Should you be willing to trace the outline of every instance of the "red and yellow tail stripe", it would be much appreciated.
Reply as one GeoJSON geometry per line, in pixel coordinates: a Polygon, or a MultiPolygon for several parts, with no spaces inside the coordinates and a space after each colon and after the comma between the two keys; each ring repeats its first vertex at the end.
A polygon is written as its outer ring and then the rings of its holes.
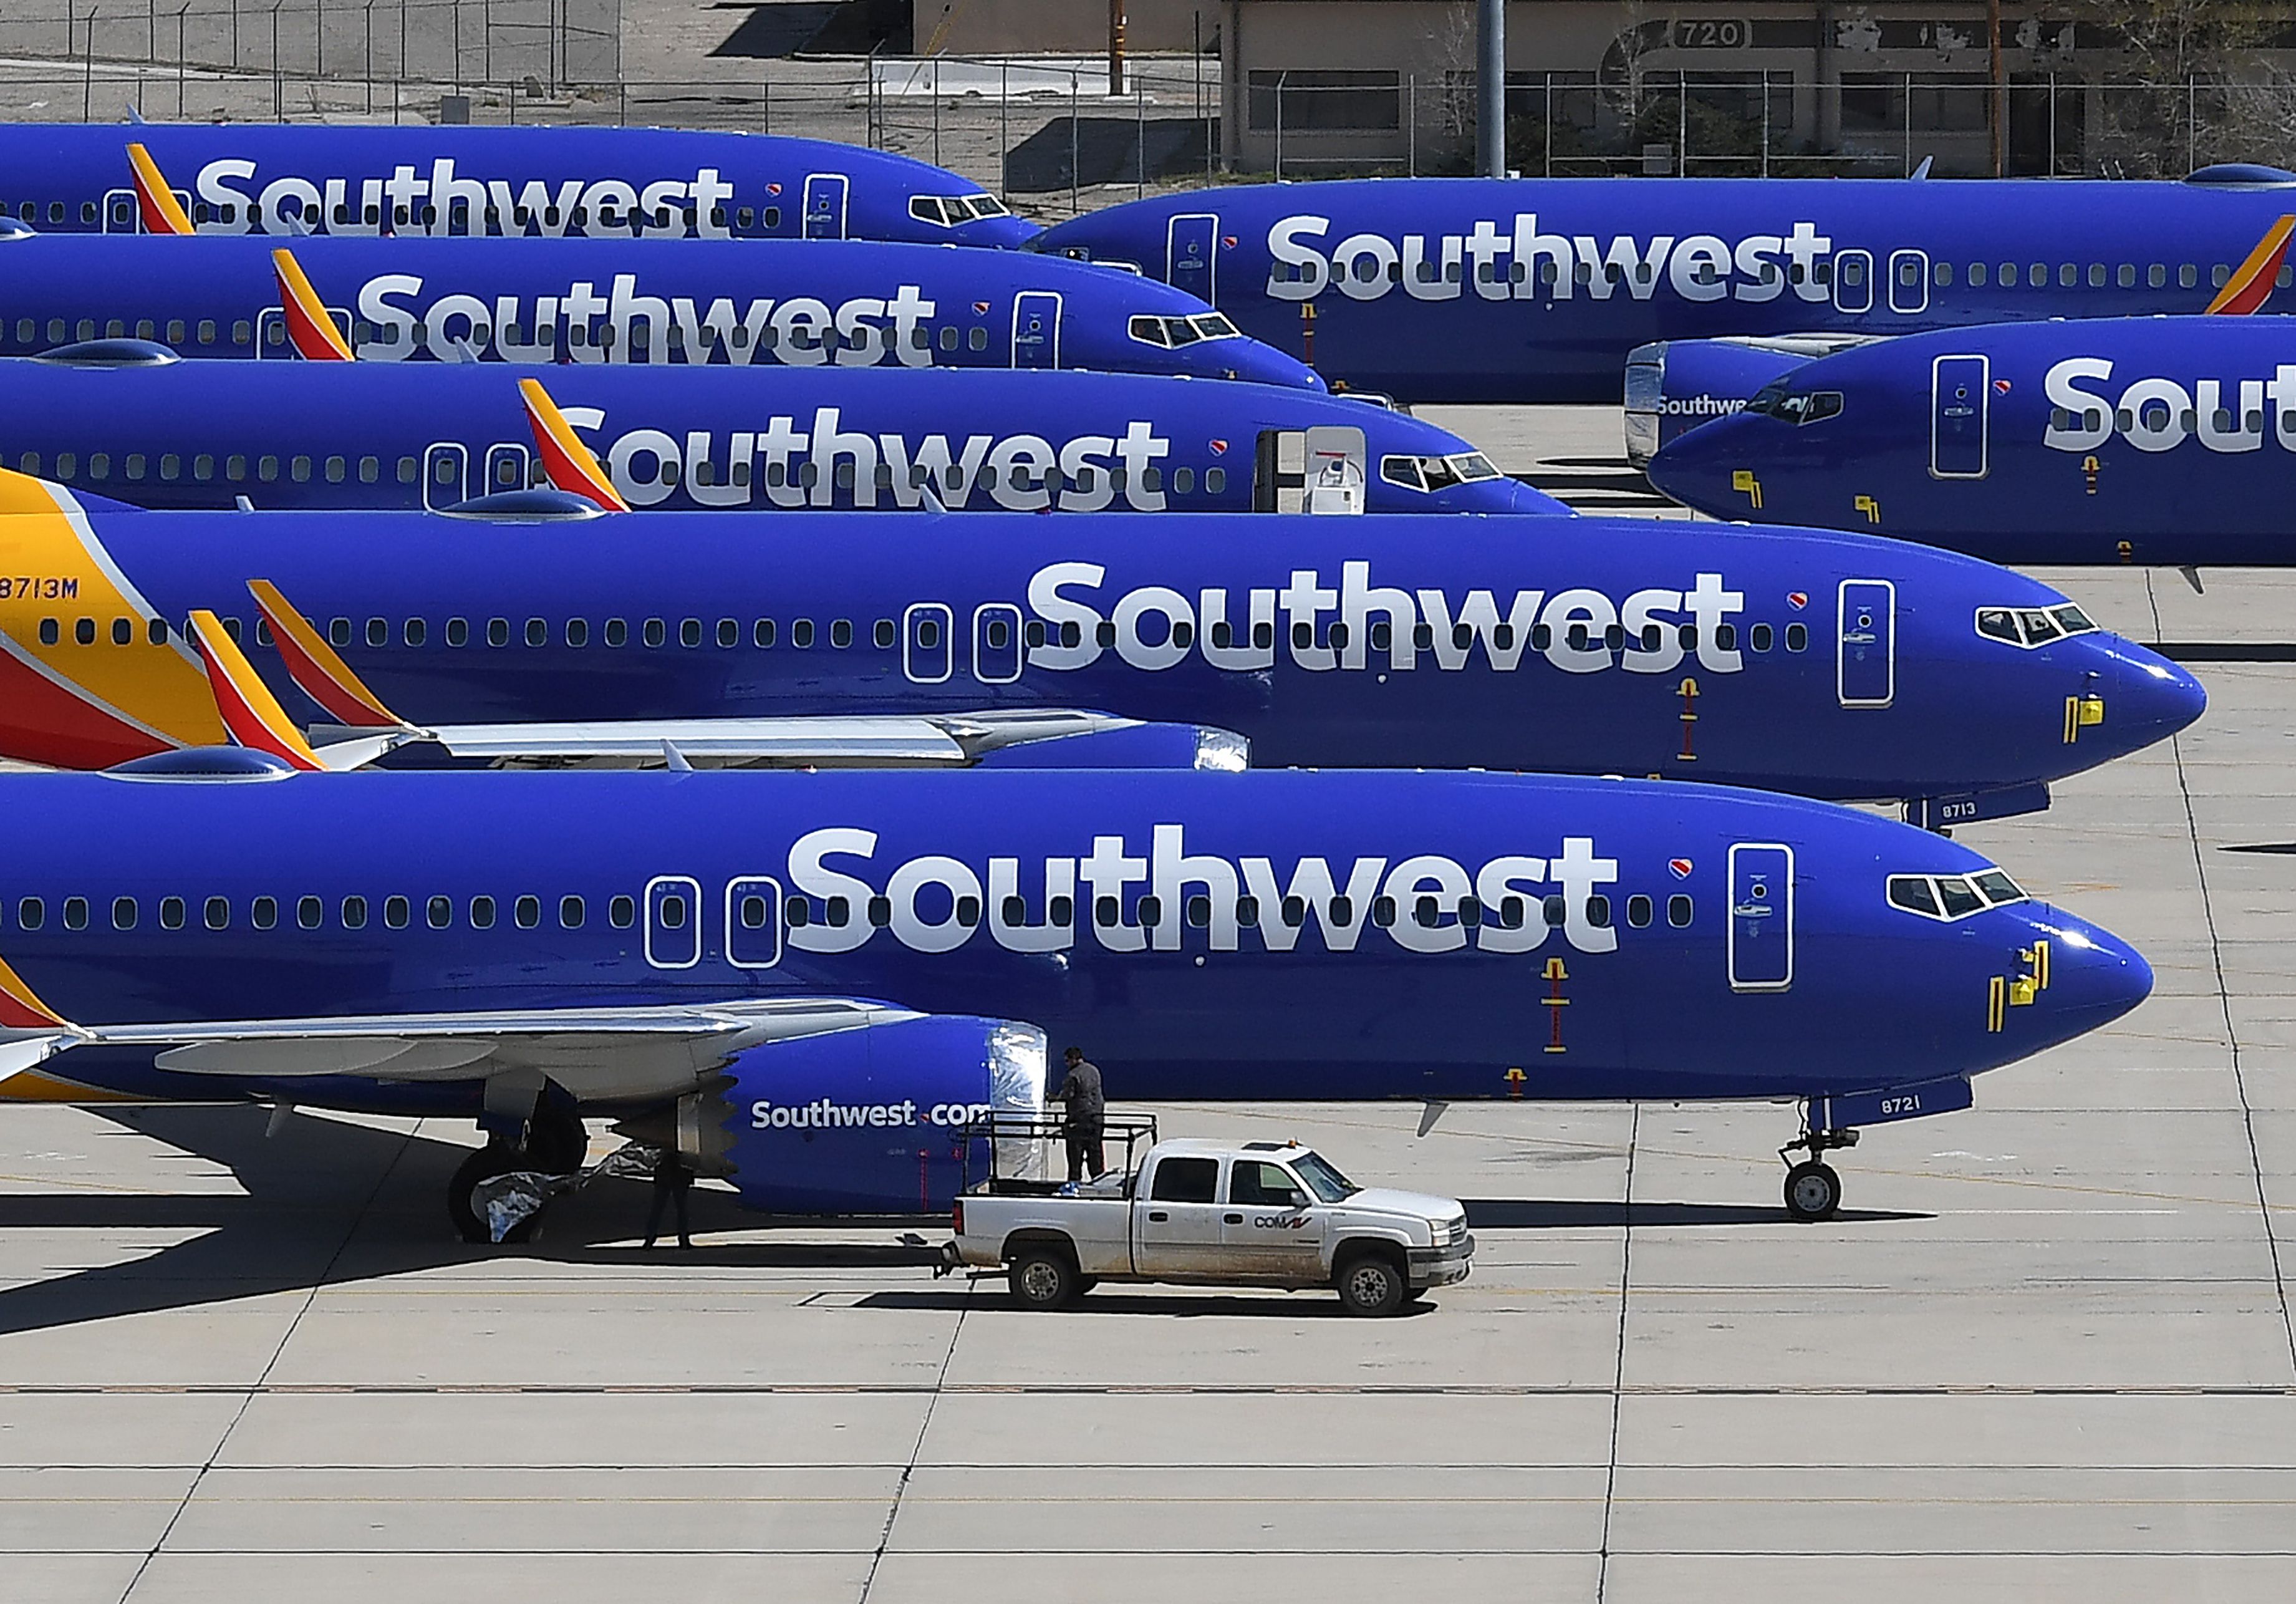
{"type": "Polygon", "coordinates": [[[2289,247],[2292,233],[2296,233],[2296,216],[2283,216],[2272,226],[2206,308],[2208,315],[2246,316],[2260,310],[2272,293],[2289,247]]]}
{"type": "Polygon", "coordinates": [[[283,248],[273,251],[275,276],[289,338],[304,359],[317,361],[354,361],[354,353],[291,251],[283,248]]]}
{"type": "Polygon", "coordinates": [[[191,616],[194,635],[206,666],[217,709],[226,730],[235,744],[275,756],[303,771],[324,771],[324,765],[212,612],[198,609],[191,616]]]}
{"type": "Polygon", "coordinates": [[[145,146],[141,142],[130,142],[127,151],[143,228],[149,234],[192,235],[195,226],[145,146]]]}
{"type": "Polygon", "coordinates": [[[547,478],[558,489],[583,498],[609,512],[627,512],[631,510],[586,444],[580,440],[539,381],[529,377],[519,381],[529,420],[547,478]]]}
{"type": "Polygon", "coordinates": [[[274,581],[259,579],[249,580],[248,588],[270,626],[282,655],[295,683],[340,724],[354,728],[402,728],[404,723],[368,688],[312,624],[291,605],[274,581]]]}
{"type": "Polygon", "coordinates": [[[0,592],[0,696],[9,708],[10,756],[69,767],[100,767],[180,746],[215,744],[224,734],[199,657],[176,631],[159,629],[160,615],[102,544],[93,515],[64,487],[0,468],[0,573],[11,580],[0,592]]]}

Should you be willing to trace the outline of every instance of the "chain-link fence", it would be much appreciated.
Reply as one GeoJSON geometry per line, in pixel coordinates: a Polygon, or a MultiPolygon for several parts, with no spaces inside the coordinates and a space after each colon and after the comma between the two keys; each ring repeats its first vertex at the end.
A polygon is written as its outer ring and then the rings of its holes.
{"type": "MultiPolygon", "coordinates": [[[[627,73],[621,0],[42,0],[0,13],[0,118],[305,120],[620,123],[800,134],[904,152],[964,174],[1029,214],[1049,220],[1154,190],[1238,178],[1465,173],[1475,141],[1473,72],[1249,71],[1229,82],[1216,54],[1136,58],[1115,82],[1104,59],[750,55],[700,39],[648,53],[704,75],[670,79],[627,73]]],[[[2090,83],[2057,76],[1842,72],[1823,82],[1786,70],[1733,73],[1639,70],[1601,82],[1594,73],[1510,72],[1507,96],[1510,164],[1525,175],[1886,176],[1909,172],[1928,159],[1939,173],[2164,176],[2221,160],[2286,160],[2296,137],[2296,99],[2276,80],[2257,85],[2090,83]]]]}

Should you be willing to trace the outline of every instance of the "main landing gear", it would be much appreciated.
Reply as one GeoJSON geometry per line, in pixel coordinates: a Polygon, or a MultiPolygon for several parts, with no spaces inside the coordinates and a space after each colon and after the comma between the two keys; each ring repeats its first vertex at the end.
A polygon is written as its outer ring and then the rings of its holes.
{"type": "Polygon", "coordinates": [[[1813,1222],[1832,1217],[1839,1208],[1842,1189],[1840,1175],[1822,1159],[1826,1151],[1855,1147],[1860,1138],[1856,1128],[1828,1131],[1810,1131],[1779,1150],[1780,1159],[1790,1164],[1784,1185],[1784,1201],[1789,1218],[1800,1222],[1813,1222]],[[1807,1152],[1810,1156],[1797,1164],[1788,1156],[1799,1151],[1807,1152]]]}
{"type": "MultiPolygon", "coordinates": [[[[493,1240],[475,1193],[481,1183],[518,1171],[537,1171],[562,1176],[581,1170],[588,1149],[588,1133],[570,1100],[545,1096],[538,1098],[516,1139],[496,1130],[487,1144],[461,1163],[448,1184],[446,1201],[449,1219],[463,1243],[487,1246],[493,1240]]],[[[503,1240],[512,1243],[530,1240],[538,1219],[531,1216],[512,1227],[503,1240]]]]}

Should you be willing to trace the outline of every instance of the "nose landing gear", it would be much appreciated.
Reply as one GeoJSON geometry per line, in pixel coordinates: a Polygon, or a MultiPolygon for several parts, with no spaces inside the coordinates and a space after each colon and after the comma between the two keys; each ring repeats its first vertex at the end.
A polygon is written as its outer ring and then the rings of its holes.
{"type": "Polygon", "coordinates": [[[1799,1222],[1813,1222],[1832,1217],[1839,1208],[1842,1188],[1839,1174],[1822,1159],[1826,1151],[1854,1147],[1860,1139],[1857,1129],[1811,1131],[1778,1150],[1780,1158],[1790,1164],[1782,1190],[1788,1217],[1799,1222]],[[1810,1156],[1797,1164],[1788,1156],[1799,1151],[1807,1152],[1810,1156]]]}

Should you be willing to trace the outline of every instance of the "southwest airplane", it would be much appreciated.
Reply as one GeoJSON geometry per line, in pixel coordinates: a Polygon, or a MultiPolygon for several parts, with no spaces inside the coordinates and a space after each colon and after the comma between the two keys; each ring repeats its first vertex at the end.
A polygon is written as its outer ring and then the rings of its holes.
{"type": "MultiPolygon", "coordinates": [[[[1123,374],[966,369],[597,366],[553,368],[547,393],[578,426],[625,505],[669,510],[939,506],[947,510],[1436,511],[1569,514],[1561,503],[1501,474],[1466,440],[1408,415],[1298,388],[1123,374]]],[[[242,496],[263,508],[448,508],[478,495],[526,488],[541,470],[529,433],[525,378],[500,365],[176,362],[163,347],[99,341],[37,360],[0,359],[0,457],[9,466],[146,506],[228,508],[242,496]]]]}
{"type": "Polygon", "coordinates": [[[362,359],[821,366],[1083,368],[1248,379],[1315,389],[1322,382],[1297,360],[1246,338],[1192,295],[1132,276],[1022,253],[873,243],[310,238],[281,253],[269,240],[21,235],[0,238],[0,354],[28,354],[100,338],[160,341],[188,358],[281,357],[328,341],[362,359]],[[305,304],[330,313],[301,325],[305,304]]]}
{"type": "Polygon", "coordinates": [[[1087,1042],[1127,1097],[1146,1099],[1801,1098],[1806,1115],[1784,1195],[1795,1218],[1832,1213],[1841,1186],[1823,1156],[1871,1124],[1968,1107],[1972,1076],[2106,1024],[2146,997],[2149,967],[2115,936],[2028,896],[1991,862],[1937,835],[1841,808],[1699,786],[1464,774],[1097,772],[300,775],[232,753],[182,754],[103,775],[12,777],[0,1032],[0,1096],[69,1100],[234,1099],[475,1119],[494,1139],[455,1174],[446,1203],[466,1238],[500,1232],[487,1183],[509,1172],[578,1170],[591,1115],[731,1178],[749,1204],[777,1211],[931,1212],[947,1207],[980,1115],[1042,1109],[1047,1034],[1087,1042]]]}
{"type": "Polygon", "coordinates": [[[442,235],[481,234],[860,239],[1011,247],[1037,232],[968,179],[912,158],[837,143],[739,133],[617,127],[137,124],[0,123],[0,213],[51,232],[442,235]]]}
{"type": "MultiPolygon", "coordinates": [[[[304,692],[372,748],[439,744],[449,753],[668,759],[665,744],[739,759],[745,748],[707,728],[667,730],[662,720],[1083,712],[1237,731],[1273,765],[1479,767],[1710,779],[1834,799],[1903,800],[1923,822],[1948,824],[2046,807],[2048,783],[2161,739],[2199,716],[2204,693],[2182,669],[2095,626],[2056,589],[1964,557],[1854,535],[1719,527],[1696,532],[1636,518],[1312,517],[1177,513],[1095,516],[757,514],[608,515],[574,495],[529,491],[473,514],[142,512],[8,473],[0,476],[0,752],[36,762],[89,768],[222,739],[211,693],[181,621],[210,608],[241,641],[275,641],[304,692]],[[2031,639],[1995,639],[1982,625],[1999,613],[2030,621],[2031,639]],[[500,727],[558,721],[546,740],[500,727]]],[[[576,439],[545,434],[554,472],[613,498],[576,439]]]]}
{"type": "Polygon", "coordinates": [[[2273,168],[2208,168],[2182,182],[1660,179],[1375,179],[1231,187],[1129,202],[1051,227],[1029,247],[1131,267],[1203,297],[1259,338],[1300,355],[1334,382],[1417,402],[1616,402],[1628,353],[1648,341],[1737,334],[1884,333],[2043,317],[2253,309],[2290,276],[2283,259],[2296,221],[2296,176],[2273,168]]]}
{"type": "Polygon", "coordinates": [[[1947,332],[1878,343],[1800,366],[1761,391],[1740,415],[1707,424],[1661,449],[1648,468],[1653,483],[1674,498],[1722,518],[1758,516],[1878,532],[2017,563],[2288,564],[2296,559],[2287,507],[2296,490],[2296,327],[2276,319],[2174,318],[2055,321],[1947,332]]]}

